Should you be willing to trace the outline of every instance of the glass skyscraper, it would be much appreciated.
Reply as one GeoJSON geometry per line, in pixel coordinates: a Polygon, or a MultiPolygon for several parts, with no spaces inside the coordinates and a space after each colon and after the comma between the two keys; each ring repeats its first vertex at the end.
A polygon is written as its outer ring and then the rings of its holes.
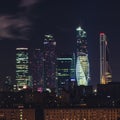
{"type": "Polygon", "coordinates": [[[52,35],[48,34],[49,35],[45,35],[44,38],[44,53],[43,51],[44,57],[44,61],[43,59],[44,63],[44,69],[43,67],[44,71],[43,75],[44,73],[44,79],[43,77],[44,83],[44,87],[45,91],[47,89],[51,89],[49,90],[54,89],[56,89],[56,42],[53,37],[52,35]]]}
{"type": "Polygon", "coordinates": [[[44,84],[43,79],[43,52],[40,50],[42,49],[36,48],[31,51],[30,68],[30,71],[32,76],[33,90],[36,91],[42,92],[44,84]]]}
{"type": "Polygon", "coordinates": [[[70,80],[71,76],[71,66],[72,58],[67,56],[66,54],[66,56],[62,56],[57,58],[57,75],[56,75],[58,83],[58,92],[64,89],[67,90],[69,90],[71,79],[70,80]]]}
{"type": "Polygon", "coordinates": [[[29,68],[28,53],[28,48],[16,48],[16,78],[17,90],[20,90],[25,89],[29,87],[31,87],[31,78],[29,74],[29,68]]]}
{"type": "Polygon", "coordinates": [[[80,27],[79,27],[76,29],[77,33],[77,44],[76,59],[76,76],[77,84],[78,86],[83,85],[88,85],[89,79],[90,79],[89,70],[89,63],[88,56],[87,43],[86,36],[87,38],[86,32],[80,27]]]}
{"type": "Polygon", "coordinates": [[[100,83],[102,84],[106,84],[110,82],[112,82],[112,74],[111,67],[109,63],[109,53],[110,53],[108,48],[107,37],[105,34],[106,33],[100,33],[100,83]]]}

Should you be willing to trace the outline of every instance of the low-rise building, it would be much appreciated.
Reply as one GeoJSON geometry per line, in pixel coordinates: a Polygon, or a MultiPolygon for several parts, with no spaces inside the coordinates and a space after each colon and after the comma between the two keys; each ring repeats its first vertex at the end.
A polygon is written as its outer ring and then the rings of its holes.
{"type": "Polygon", "coordinates": [[[35,109],[28,109],[19,108],[15,109],[0,109],[0,120],[35,120],[35,109]]]}
{"type": "Polygon", "coordinates": [[[45,109],[44,112],[44,120],[120,120],[120,108],[53,108],[55,109],[51,108],[53,109],[45,109]]]}

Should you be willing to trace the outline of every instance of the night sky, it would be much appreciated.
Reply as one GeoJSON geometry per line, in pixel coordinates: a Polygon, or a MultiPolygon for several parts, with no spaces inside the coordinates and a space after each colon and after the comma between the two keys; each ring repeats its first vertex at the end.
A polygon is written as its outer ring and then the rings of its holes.
{"type": "Polygon", "coordinates": [[[113,81],[119,81],[120,67],[119,60],[120,62],[120,57],[119,53],[120,49],[119,45],[120,43],[119,39],[120,29],[120,8],[118,3],[112,0],[111,1],[105,0],[96,1],[84,0],[0,0],[0,43],[0,72],[0,76],[9,75],[14,74],[15,64],[15,47],[20,41],[24,40],[24,41],[32,43],[33,46],[40,45],[40,47],[42,42],[41,39],[42,35],[49,33],[51,33],[54,35],[57,42],[57,50],[64,53],[71,53],[75,49],[76,35],[76,30],[75,32],[76,27],[80,25],[87,33],[88,47],[90,64],[91,70],[90,68],[91,74],[91,84],[99,84],[99,33],[102,32],[106,33],[108,39],[110,54],[110,63],[112,70],[113,77],[113,81]]]}

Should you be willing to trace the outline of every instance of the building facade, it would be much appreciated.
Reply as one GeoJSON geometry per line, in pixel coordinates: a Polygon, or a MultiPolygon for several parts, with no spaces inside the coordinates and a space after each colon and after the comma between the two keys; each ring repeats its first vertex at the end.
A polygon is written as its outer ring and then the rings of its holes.
{"type": "Polygon", "coordinates": [[[42,49],[36,48],[31,51],[30,68],[30,72],[32,73],[30,73],[32,77],[33,89],[35,91],[37,91],[42,92],[43,90],[44,83],[43,78],[43,52],[40,50],[42,49]]]}
{"type": "Polygon", "coordinates": [[[31,78],[29,74],[29,59],[28,52],[28,48],[16,48],[16,80],[17,90],[20,90],[25,89],[32,86],[32,83],[31,78]]]}
{"type": "Polygon", "coordinates": [[[0,120],[35,120],[35,109],[0,109],[0,120]]]}
{"type": "Polygon", "coordinates": [[[77,44],[76,48],[77,46],[76,57],[76,76],[77,84],[78,86],[83,85],[88,85],[88,83],[90,79],[89,70],[90,70],[89,65],[88,55],[87,42],[86,38],[87,36],[85,31],[80,27],[79,27],[76,29],[77,33],[77,44]]]}
{"type": "Polygon", "coordinates": [[[112,81],[112,74],[109,62],[109,51],[107,42],[107,38],[105,34],[106,33],[100,33],[100,83],[103,84],[107,84],[107,83],[112,81]]]}
{"type": "Polygon", "coordinates": [[[62,108],[64,109],[60,108],[62,109],[58,108],[55,108],[51,109],[45,109],[44,112],[44,120],[57,120],[55,119],[60,120],[120,120],[120,108],[62,108]]]}
{"type": "Polygon", "coordinates": [[[54,89],[56,89],[56,42],[53,37],[52,35],[45,35],[44,38],[44,44],[43,42],[44,46],[44,53],[43,51],[44,57],[44,61],[43,59],[44,63],[44,69],[43,67],[44,71],[43,75],[44,73],[44,79],[43,77],[44,81],[44,87],[45,91],[47,89],[51,89],[49,90],[54,89]]]}
{"type": "Polygon", "coordinates": [[[66,57],[68,56],[64,57],[66,56],[57,58],[57,62],[56,60],[57,66],[57,73],[56,71],[57,74],[56,75],[58,83],[58,91],[60,91],[64,89],[67,90],[69,90],[71,79],[70,80],[71,76],[71,66],[72,58],[70,57],[66,57]]]}
{"type": "Polygon", "coordinates": [[[75,54],[74,52],[72,56],[71,67],[71,74],[70,72],[71,81],[75,86],[76,82],[76,63],[75,58],[75,54]]]}

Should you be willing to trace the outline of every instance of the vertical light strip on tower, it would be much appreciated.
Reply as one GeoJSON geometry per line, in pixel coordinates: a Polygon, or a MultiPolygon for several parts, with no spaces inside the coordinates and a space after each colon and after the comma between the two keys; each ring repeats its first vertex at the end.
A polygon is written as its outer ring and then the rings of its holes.
{"type": "Polygon", "coordinates": [[[77,37],[77,49],[76,58],[77,56],[76,61],[76,76],[77,84],[78,86],[83,85],[88,85],[89,79],[90,78],[89,73],[89,64],[88,55],[87,46],[87,42],[86,38],[87,36],[85,31],[80,27],[79,27],[75,30],[78,32],[77,37]]]}
{"type": "Polygon", "coordinates": [[[105,77],[106,69],[106,35],[104,33],[100,33],[100,83],[102,84],[106,84],[106,75],[105,77]]]}
{"type": "Polygon", "coordinates": [[[74,52],[72,56],[71,67],[71,71],[70,75],[71,79],[71,82],[75,82],[76,76],[76,70],[75,66],[76,66],[75,58],[75,54],[74,52]]]}

